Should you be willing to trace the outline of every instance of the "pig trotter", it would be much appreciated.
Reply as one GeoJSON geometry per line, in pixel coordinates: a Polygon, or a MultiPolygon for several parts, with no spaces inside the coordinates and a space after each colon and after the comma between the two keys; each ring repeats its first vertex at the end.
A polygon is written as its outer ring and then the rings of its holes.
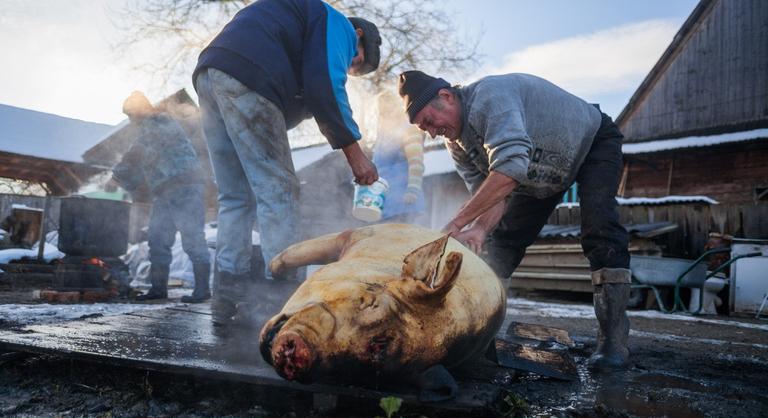
{"type": "Polygon", "coordinates": [[[424,402],[439,402],[449,400],[456,396],[458,390],[458,386],[454,379],[444,366],[438,364],[429,368],[417,376],[416,382],[420,390],[419,397],[419,401],[424,402]]]}
{"type": "Polygon", "coordinates": [[[308,377],[308,373],[313,363],[313,355],[312,351],[301,336],[294,332],[290,332],[281,333],[275,340],[272,351],[272,362],[277,372],[283,377],[288,380],[296,380],[302,382],[306,382],[308,377]]]}

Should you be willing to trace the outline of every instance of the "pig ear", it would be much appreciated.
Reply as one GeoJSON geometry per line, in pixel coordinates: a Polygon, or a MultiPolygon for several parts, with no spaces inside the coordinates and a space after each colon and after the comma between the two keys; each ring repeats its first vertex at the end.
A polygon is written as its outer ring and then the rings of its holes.
{"type": "Polygon", "coordinates": [[[410,290],[416,296],[443,295],[452,288],[460,270],[462,259],[462,254],[458,252],[451,252],[445,258],[444,266],[440,270],[440,262],[450,235],[445,235],[439,239],[422,246],[413,251],[405,257],[401,275],[402,278],[416,281],[416,286],[410,290]]]}

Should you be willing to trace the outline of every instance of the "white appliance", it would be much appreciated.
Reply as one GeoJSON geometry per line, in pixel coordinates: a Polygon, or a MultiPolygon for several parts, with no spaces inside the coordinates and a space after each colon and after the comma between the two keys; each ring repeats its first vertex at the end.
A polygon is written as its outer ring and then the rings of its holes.
{"type": "Polygon", "coordinates": [[[768,294],[768,240],[738,239],[734,238],[731,247],[731,257],[760,252],[761,256],[738,259],[731,265],[730,284],[730,311],[734,313],[757,313],[768,294]]]}

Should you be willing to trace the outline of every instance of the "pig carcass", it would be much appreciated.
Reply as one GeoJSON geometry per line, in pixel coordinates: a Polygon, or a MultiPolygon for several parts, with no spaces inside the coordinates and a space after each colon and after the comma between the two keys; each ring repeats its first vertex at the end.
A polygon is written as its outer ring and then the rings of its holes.
{"type": "Polygon", "coordinates": [[[271,260],[270,268],[275,276],[305,265],[326,264],[306,279],[290,298],[280,312],[266,323],[260,332],[260,348],[263,357],[286,379],[309,382],[319,379],[366,381],[382,378],[406,379],[419,385],[426,396],[452,396],[457,386],[446,370],[484,353],[503,322],[506,304],[505,289],[491,268],[476,255],[453,238],[414,225],[384,224],[327,235],[293,245],[271,260]]]}

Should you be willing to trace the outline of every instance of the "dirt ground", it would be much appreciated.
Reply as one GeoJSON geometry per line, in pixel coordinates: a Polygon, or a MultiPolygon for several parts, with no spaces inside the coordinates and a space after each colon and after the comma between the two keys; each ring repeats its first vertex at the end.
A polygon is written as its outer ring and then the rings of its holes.
{"type": "MultiPolygon", "coordinates": [[[[581,417],[752,417],[768,416],[768,321],[720,316],[697,317],[661,314],[655,311],[633,311],[630,315],[632,329],[630,339],[632,365],[628,370],[605,375],[591,374],[584,365],[594,346],[596,325],[588,300],[554,298],[550,293],[510,299],[508,321],[546,325],[567,329],[577,346],[568,350],[578,364],[578,381],[565,382],[523,373],[512,374],[495,382],[506,389],[507,395],[494,410],[485,411],[483,415],[581,417]]],[[[385,416],[384,411],[374,405],[340,401],[335,409],[325,410],[307,393],[269,390],[246,384],[139,370],[70,360],[63,357],[12,352],[0,353],[0,416],[122,417],[167,416],[297,416],[385,416]]],[[[405,404],[394,416],[415,417],[443,417],[453,415],[442,411],[405,404]]],[[[10,327],[19,325],[0,321],[0,326],[10,327]]],[[[7,294],[3,302],[9,303],[7,294]]]]}

